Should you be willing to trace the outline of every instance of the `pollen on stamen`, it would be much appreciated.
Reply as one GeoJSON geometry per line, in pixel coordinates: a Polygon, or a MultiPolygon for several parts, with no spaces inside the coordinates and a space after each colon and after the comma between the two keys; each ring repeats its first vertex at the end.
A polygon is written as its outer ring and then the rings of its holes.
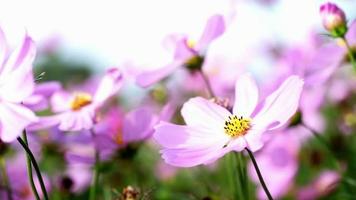
{"type": "Polygon", "coordinates": [[[80,92],[80,93],[75,94],[74,98],[71,102],[71,109],[75,111],[80,109],[85,106],[91,103],[92,101],[92,96],[90,94],[86,93],[84,93],[80,92]]]}
{"type": "Polygon", "coordinates": [[[245,135],[250,128],[251,128],[251,123],[250,125],[251,119],[247,118],[243,118],[242,116],[238,117],[236,115],[232,115],[227,118],[229,119],[225,121],[225,124],[224,129],[225,133],[231,137],[237,137],[245,135]]]}

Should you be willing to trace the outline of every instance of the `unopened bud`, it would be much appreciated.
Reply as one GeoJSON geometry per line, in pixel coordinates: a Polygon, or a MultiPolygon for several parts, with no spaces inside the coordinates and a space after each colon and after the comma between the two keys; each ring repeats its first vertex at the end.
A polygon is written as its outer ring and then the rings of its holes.
{"type": "Polygon", "coordinates": [[[337,37],[344,37],[347,31],[346,20],[345,14],[343,10],[341,9],[335,4],[328,2],[330,3],[323,4],[320,8],[320,13],[321,15],[324,28],[331,33],[332,36],[337,37]]]}

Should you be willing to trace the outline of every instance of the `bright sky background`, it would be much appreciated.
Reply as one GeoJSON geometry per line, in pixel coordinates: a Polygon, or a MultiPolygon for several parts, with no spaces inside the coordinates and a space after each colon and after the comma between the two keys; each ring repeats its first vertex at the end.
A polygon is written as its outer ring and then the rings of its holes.
{"type": "MultiPolygon", "coordinates": [[[[319,0],[280,0],[277,5],[267,8],[254,3],[250,0],[111,0],[63,0],[59,1],[49,0],[0,1],[0,24],[7,34],[11,42],[15,41],[22,35],[23,26],[39,45],[50,37],[59,36],[65,53],[69,56],[75,56],[93,62],[96,67],[106,68],[111,65],[118,65],[129,60],[148,67],[157,67],[169,61],[169,53],[162,47],[162,42],[167,34],[177,32],[190,34],[193,38],[198,38],[209,16],[215,13],[224,14],[229,22],[228,30],[224,37],[214,43],[213,53],[221,54],[238,59],[246,56],[246,51],[253,51],[253,48],[260,46],[262,42],[282,40],[292,44],[306,40],[311,27],[320,28],[319,7],[325,1],[319,0]]],[[[350,19],[356,16],[350,10],[356,7],[356,2],[351,0],[339,0],[334,2],[338,3],[346,12],[350,19]]]]}

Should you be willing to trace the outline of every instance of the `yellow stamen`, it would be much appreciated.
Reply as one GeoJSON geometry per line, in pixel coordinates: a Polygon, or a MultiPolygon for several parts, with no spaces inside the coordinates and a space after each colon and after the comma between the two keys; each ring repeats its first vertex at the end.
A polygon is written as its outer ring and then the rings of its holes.
{"type": "Polygon", "coordinates": [[[245,135],[247,132],[251,127],[250,123],[252,119],[248,118],[238,117],[236,115],[232,115],[230,116],[229,116],[228,120],[225,121],[225,125],[224,127],[225,133],[231,137],[237,137],[245,135]]]}
{"type": "Polygon", "coordinates": [[[190,48],[194,48],[194,46],[195,46],[197,42],[195,40],[189,39],[188,38],[187,42],[186,42],[188,47],[190,48]]]}
{"type": "Polygon", "coordinates": [[[123,137],[122,130],[118,130],[118,131],[113,137],[114,141],[119,145],[123,145],[124,143],[123,137]]]}
{"type": "Polygon", "coordinates": [[[92,101],[92,96],[90,94],[81,92],[76,94],[75,94],[74,98],[71,103],[71,109],[75,111],[80,109],[85,106],[91,103],[92,101]]]}
{"type": "Polygon", "coordinates": [[[337,45],[341,47],[346,47],[346,44],[344,40],[340,38],[337,38],[336,41],[337,45]]]}

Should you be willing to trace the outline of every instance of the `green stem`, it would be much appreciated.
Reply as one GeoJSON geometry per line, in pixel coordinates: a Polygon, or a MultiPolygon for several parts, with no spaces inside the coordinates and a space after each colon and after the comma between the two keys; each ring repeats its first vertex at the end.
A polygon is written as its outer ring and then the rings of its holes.
{"type": "Polygon", "coordinates": [[[6,164],[5,160],[1,155],[0,160],[1,173],[3,178],[4,183],[4,187],[5,187],[8,198],[8,200],[12,200],[13,199],[12,194],[11,186],[10,185],[8,176],[6,170],[6,164]]]}
{"type": "MultiPolygon", "coordinates": [[[[36,200],[40,200],[40,198],[35,185],[33,178],[32,168],[30,156],[27,153],[26,155],[27,165],[28,177],[30,184],[31,188],[36,199],[36,200]]],[[[24,143],[28,146],[28,142],[27,137],[25,130],[24,129],[23,136],[24,143]]]]}
{"type": "Polygon", "coordinates": [[[273,200],[273,198],[268,189],[265,183],[263,178],[256,161],[254,156],[252,152],[247,148],[244,149],[248,152],[248,153],[250,157],[255,169],[258,176],[260,182],[269,200],[273,200]]]}
{"type": "Polygon", "coordinates": [[[345,44],[349,58],[352,65],[356,73],[356,62],[351,48],[346,38],[345,37],[341,37],[341,38],[345,44]]]}
{"type": "MultiPolygon", "coordinates": [[[[90,190],[89,199],[91,200],[95,200],[96,198],[97,189],[99,180],[99,175],[100,159],[99,152],[95,145],[94,144],[95,148],[95,157],[94,172],[92,181],[92,185],[90,190]]],[[[93,141],[95,141],[95,134],[93,130],[91,130],[91,133],[93,141]]]]}
{"type": "Polygon", "coordinates": [[[23,140],[19,137],[17,139],[18,141],[24,149],[29,157],[35,170],[41,187],[43,194],[45,200],[49,200],[47,192],[42,176],[38,165],[35,158],[30,149],[23,140]]]}
{"type": "Polygon", "coordinates": [[[205,84],[210,98],[215,97],[215,95],[212,88],[209,80],[205,73],[201,70],[203,69],[200,69],[199,72],[201,76],[202,77],[205,84]]]}

